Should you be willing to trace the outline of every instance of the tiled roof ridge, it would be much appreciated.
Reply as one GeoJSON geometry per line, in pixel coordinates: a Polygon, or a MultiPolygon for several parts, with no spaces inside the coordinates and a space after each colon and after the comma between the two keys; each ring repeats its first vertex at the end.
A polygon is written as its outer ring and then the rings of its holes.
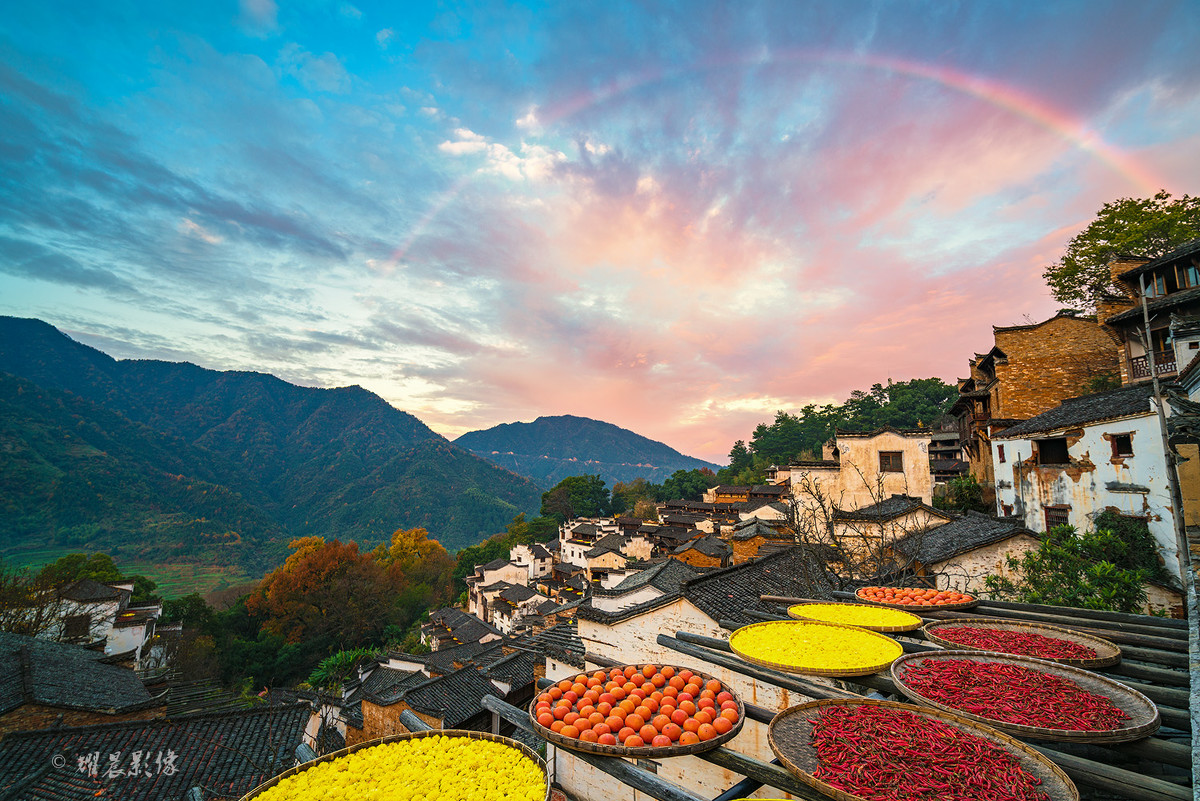
{"type": "Polygon", "coordinates": [[[907,428],[901,429],[889,425],[885,425],[872,430],[866,430],[844,429],[839,428],[835,429],[836,437],[870,438],[883,433],[893,433],[902,436],[909,436],[919,434],[929,434],[932,429],[924,428],[907,428]]]}
{"type": "Polygon", "coordinates": [[[992,326],[994,333],[999,332],[1025,330],[1031,330],[1042,326],[1059,319],[1073,319],[1088,322],[1096,322],[1097,318],[1093,315],[1086,315],[1075,309],[1064,308],[1059,310],[1055,315],[1042,321],[1037,323],[1025,324],[1010,326],[992,326]]]}
{"type": "MultiPolygon", "coordinates": [[[[111,722],[76,726],[61,726],[53,728],[16,731],[7,733],[4,738],[6,742],[11,739],[30,739],[51,734],[84,732],[101,728],[110,729],[123,729],[150,726],[165,727],[207,718],[242,717],[261,714],[283,715],[304,707],[303,702],[290,705],[265,705],[248,708],[213,712],[192,713],[175,716],[111,722]]],[[[307,709],[304,714],[311,714],[307,709]]]]}

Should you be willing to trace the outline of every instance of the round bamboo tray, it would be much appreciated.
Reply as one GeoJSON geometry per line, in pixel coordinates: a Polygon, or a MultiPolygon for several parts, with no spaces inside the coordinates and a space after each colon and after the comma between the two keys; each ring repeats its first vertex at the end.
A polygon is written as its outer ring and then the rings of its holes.
{"type": "MultiPolygon", "coordinates": [[[[562,736],[537,722],[535,712],[537,696],[531,701],[528,709],[531,724],[535,732],[549,742],[570,750],[602,756],[664,758],[699,753],[713,749],[733,739],[741,730],[745,721],[745,706],[738,694],[724,682],[720,683],[738,705],[738,719],[730,731],[709,740],[687,745],[626,747],[621,745],[605,745],[562,736]]],[[[686,668],[705,681],[720,680],[713,676],[686,668]]],[[[678,673],[683,667],[671,665],[678,673]]],[[[669,665],[659,665],[660,669],[669,665]]],[[[627,666],[613,666],[623,668],[627,666]]]]}
{"type": "Polygon", "coordinates": [[[1040,623],[972,618],[958,618],[931,622],[925,625],[924,634],[929,641],[951,650],[985,651],[989,650],[948,640],[938,635],[938,631],[962,626],[1035,634],[1079,644],[1095,650],[1098,655],[1094,658],[1046,657],[1003,651],[993,652],[1024,656],[1089,669],[1111,666],[1121,662],[1121,650],[1117,645],[1105,639],[1069,629],[1040,623]]]}
{"type": "MultiPolygon", "coordinates": [[[[551,801],[551,785],[545,761],[534,751],[524,744],[506,737],[484,732],[461,730],[429,730],[389,736],[356,744],[291,768],[257,787],[242,797],[239,801],[250,801],[286,779],[321,763],[332,761],[340,757],[377,745],[436,736],[459,737],[497,742],[517,750],[523,755],[533,761],[540,769],[545,787],[543,801],[551,801]]],[[[467,801],[467,799],[453,799],[447,798],[440,801],[467,801]]]]}
{"type": "Polygon", "coordinates": [[[832,622],[844,625],[851,625],[872,631],[884,633],[895,633],[911,631],[921,627],[923,622],[921,618],[905,610],[890,610],[904,615],[910,619],[901,625],[869,625],[861,623],[851,623],[844,621],[829,621],[819,617],[812,617],[806,613],[806,608],[820,606],[841,606],[869,610],[879,610],[881,605],[873,604],[863,604],[848,602],[811,602],[791,606],[786,610],[789,617],[800,620],[812,620],[820,622],[832,622]]]}
{"type": "Polygon", "coordinates": [[[923,610],[956,611],[969,609],[979,605],[979,599],[974,597],[969,601],[950,604],[937,604],[928,606],[892,604],[871,600],[860,595],[861,589],[855,591],[855,597],[864,603],[912,612],[923,610]]]}
{"type": "Polygon", "coordinates": [[[1028,657],[967,650],[908,653],[892,663],[891,675],[898,688],[907,696],[920,704],[956,714],[968,719],[981,722],[1000,730],[1021,737],[1052,741],[1086,743],[1112,743],[1136,740],[1152,735],[1160,727],[1160,717],[1156,705],[1145,696],[1121,683],[1083,669],[1028,657]],[[927,698],[904,683],[904,671],[925,661],[939,659],[966,659],[974,662],[1011,664],[1071,680],[1085,691],[1106,697],[1116,706],[1131,717],[1122,728],[1101,731],[1089,730],[1058,729],[1011,723],[972,713],[927,698]]]}
{"type": "Polygon", "coordinates": [[[1040,790],[1047,793],[1052,801],[1079,801],[1079,793],[1070,778],[1054,763],[1030,747],[998,731],[955,714],[896,702],[867,699],[824,699],[798,705],[778,713],[773,719],[768,730],[769,744],[784,767],[801,781],[823,794],[839,801],[872,801],[867,798],[849,793],[825,783],[813,775],[819,766],[816,750],[812,745],[812,722],[823,708],[834,705],[877,706],[908,711],[925,718],[954,726],[1003,749],[1016,758],[1023,769],[1041,780],[1040,790]]]}
{"type": "Polygon", "coordinates": [[[887,636],[855,626],[806,620],[789,620],[787,621],[769,621],[748,625],[737,630],[730,636],[729,643],[731,650],[741,658],[751,663],[781,671],[809,675],[836,677],[846,677],[870,675],[885,669],[904,652],[901,645],[887,636]],[[769,626],[787,627],[799,631],[806,627],[827,627],[847,630],[847,636],[855,636],[867,638],[877,638],[881,644],[893,650],[894,655],[884,661],[847,668],[832,669],[774,662],[754,655],[738,645],[738,635],[749,630],[769,626]]]}

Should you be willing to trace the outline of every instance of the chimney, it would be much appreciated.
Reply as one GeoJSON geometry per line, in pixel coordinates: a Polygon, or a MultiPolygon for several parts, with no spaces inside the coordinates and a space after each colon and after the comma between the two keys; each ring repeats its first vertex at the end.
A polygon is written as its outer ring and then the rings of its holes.
{"type": "Polygon", "coordinates": [[[1125,255],[1115,255],[1108,263],[1112,284],[1130,298],[1136,300],[1137,296],[1136,287],[1138,282],[1126,283],[1118,277],[1124,273],[1147,264],[1150,260],[1149,258],[1125,255]]]}

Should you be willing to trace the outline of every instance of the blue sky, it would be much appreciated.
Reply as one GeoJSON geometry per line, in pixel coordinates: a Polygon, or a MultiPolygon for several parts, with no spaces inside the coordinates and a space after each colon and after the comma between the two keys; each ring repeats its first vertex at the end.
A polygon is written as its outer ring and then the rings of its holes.
{"type": "Polygon", "coordinates": [[[760,420],[808,402],[837,401],[880,380],[963,374],[971,354],[991,347],[991,328],[1053,315],[1040,273],[1106,201],[1167,190],[1195,195],[1200,178],[1200,7],[1193,3],[570,3],[246,3],[32,4],[7,10],[0,35],[0,314],[38,317],[118,357],[189,360],[210,368],[261,370],[310,386],[361,384],[448,435],[550,413],[601,418],[718,462],[760,420]]]}

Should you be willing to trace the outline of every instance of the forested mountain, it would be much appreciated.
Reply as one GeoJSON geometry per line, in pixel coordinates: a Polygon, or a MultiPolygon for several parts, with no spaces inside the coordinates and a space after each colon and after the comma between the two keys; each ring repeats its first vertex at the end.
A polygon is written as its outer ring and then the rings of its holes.
{"type": "Polygon", "coordinates": [[[503,424],[485,430],[470,432],[456,439],[455,443],[502,466],[549,487],[569,475],[599,474],[610,487],[617,482],[626,482],[640,477],[654,483],[662,483],[677,470],[718,469],[718,465],[684,455],[666,445],[609,423],[582,417],[563,415],[537,418],[534,422],[503,424]]]}
{"type": "Polygon", "coordinates": [[[0,372],[12,374],[1,384],[4,416],[1,431],[5,489],[18,493],[0,500],[0,526],[20,533],[20,544],[101,545],[128,530],[130,515],[143,521],[130,532],[155,553],[172,551],[199,529],[221,529],[262,544],[254,549],[240,549],[235,561],[259,560],[272,565],[289,538],[308,535],[356,539],[365,546],[384,540],[398,528],[425,527],[450,550],[477,542],[502,529],[518,512],[537,510],[542,490],[532,482],[495,466],[448,442],[415,418],[360,387],[321,389],[300,387],[260,373],[211,371],[189,363],[115,359],[73,340],[42,321],[0,317],[0,372]],[[229,499],[218,511],[196,504],[193,495],[160,492],[167,474],[229,499]],[[63,496],[62,486],[75,482],[73,475],[90,482],[106,503],[96,504],[89,491],[63,496]],[[102,493],[101,487],[156,487],[141,494],[102,493]]]}

